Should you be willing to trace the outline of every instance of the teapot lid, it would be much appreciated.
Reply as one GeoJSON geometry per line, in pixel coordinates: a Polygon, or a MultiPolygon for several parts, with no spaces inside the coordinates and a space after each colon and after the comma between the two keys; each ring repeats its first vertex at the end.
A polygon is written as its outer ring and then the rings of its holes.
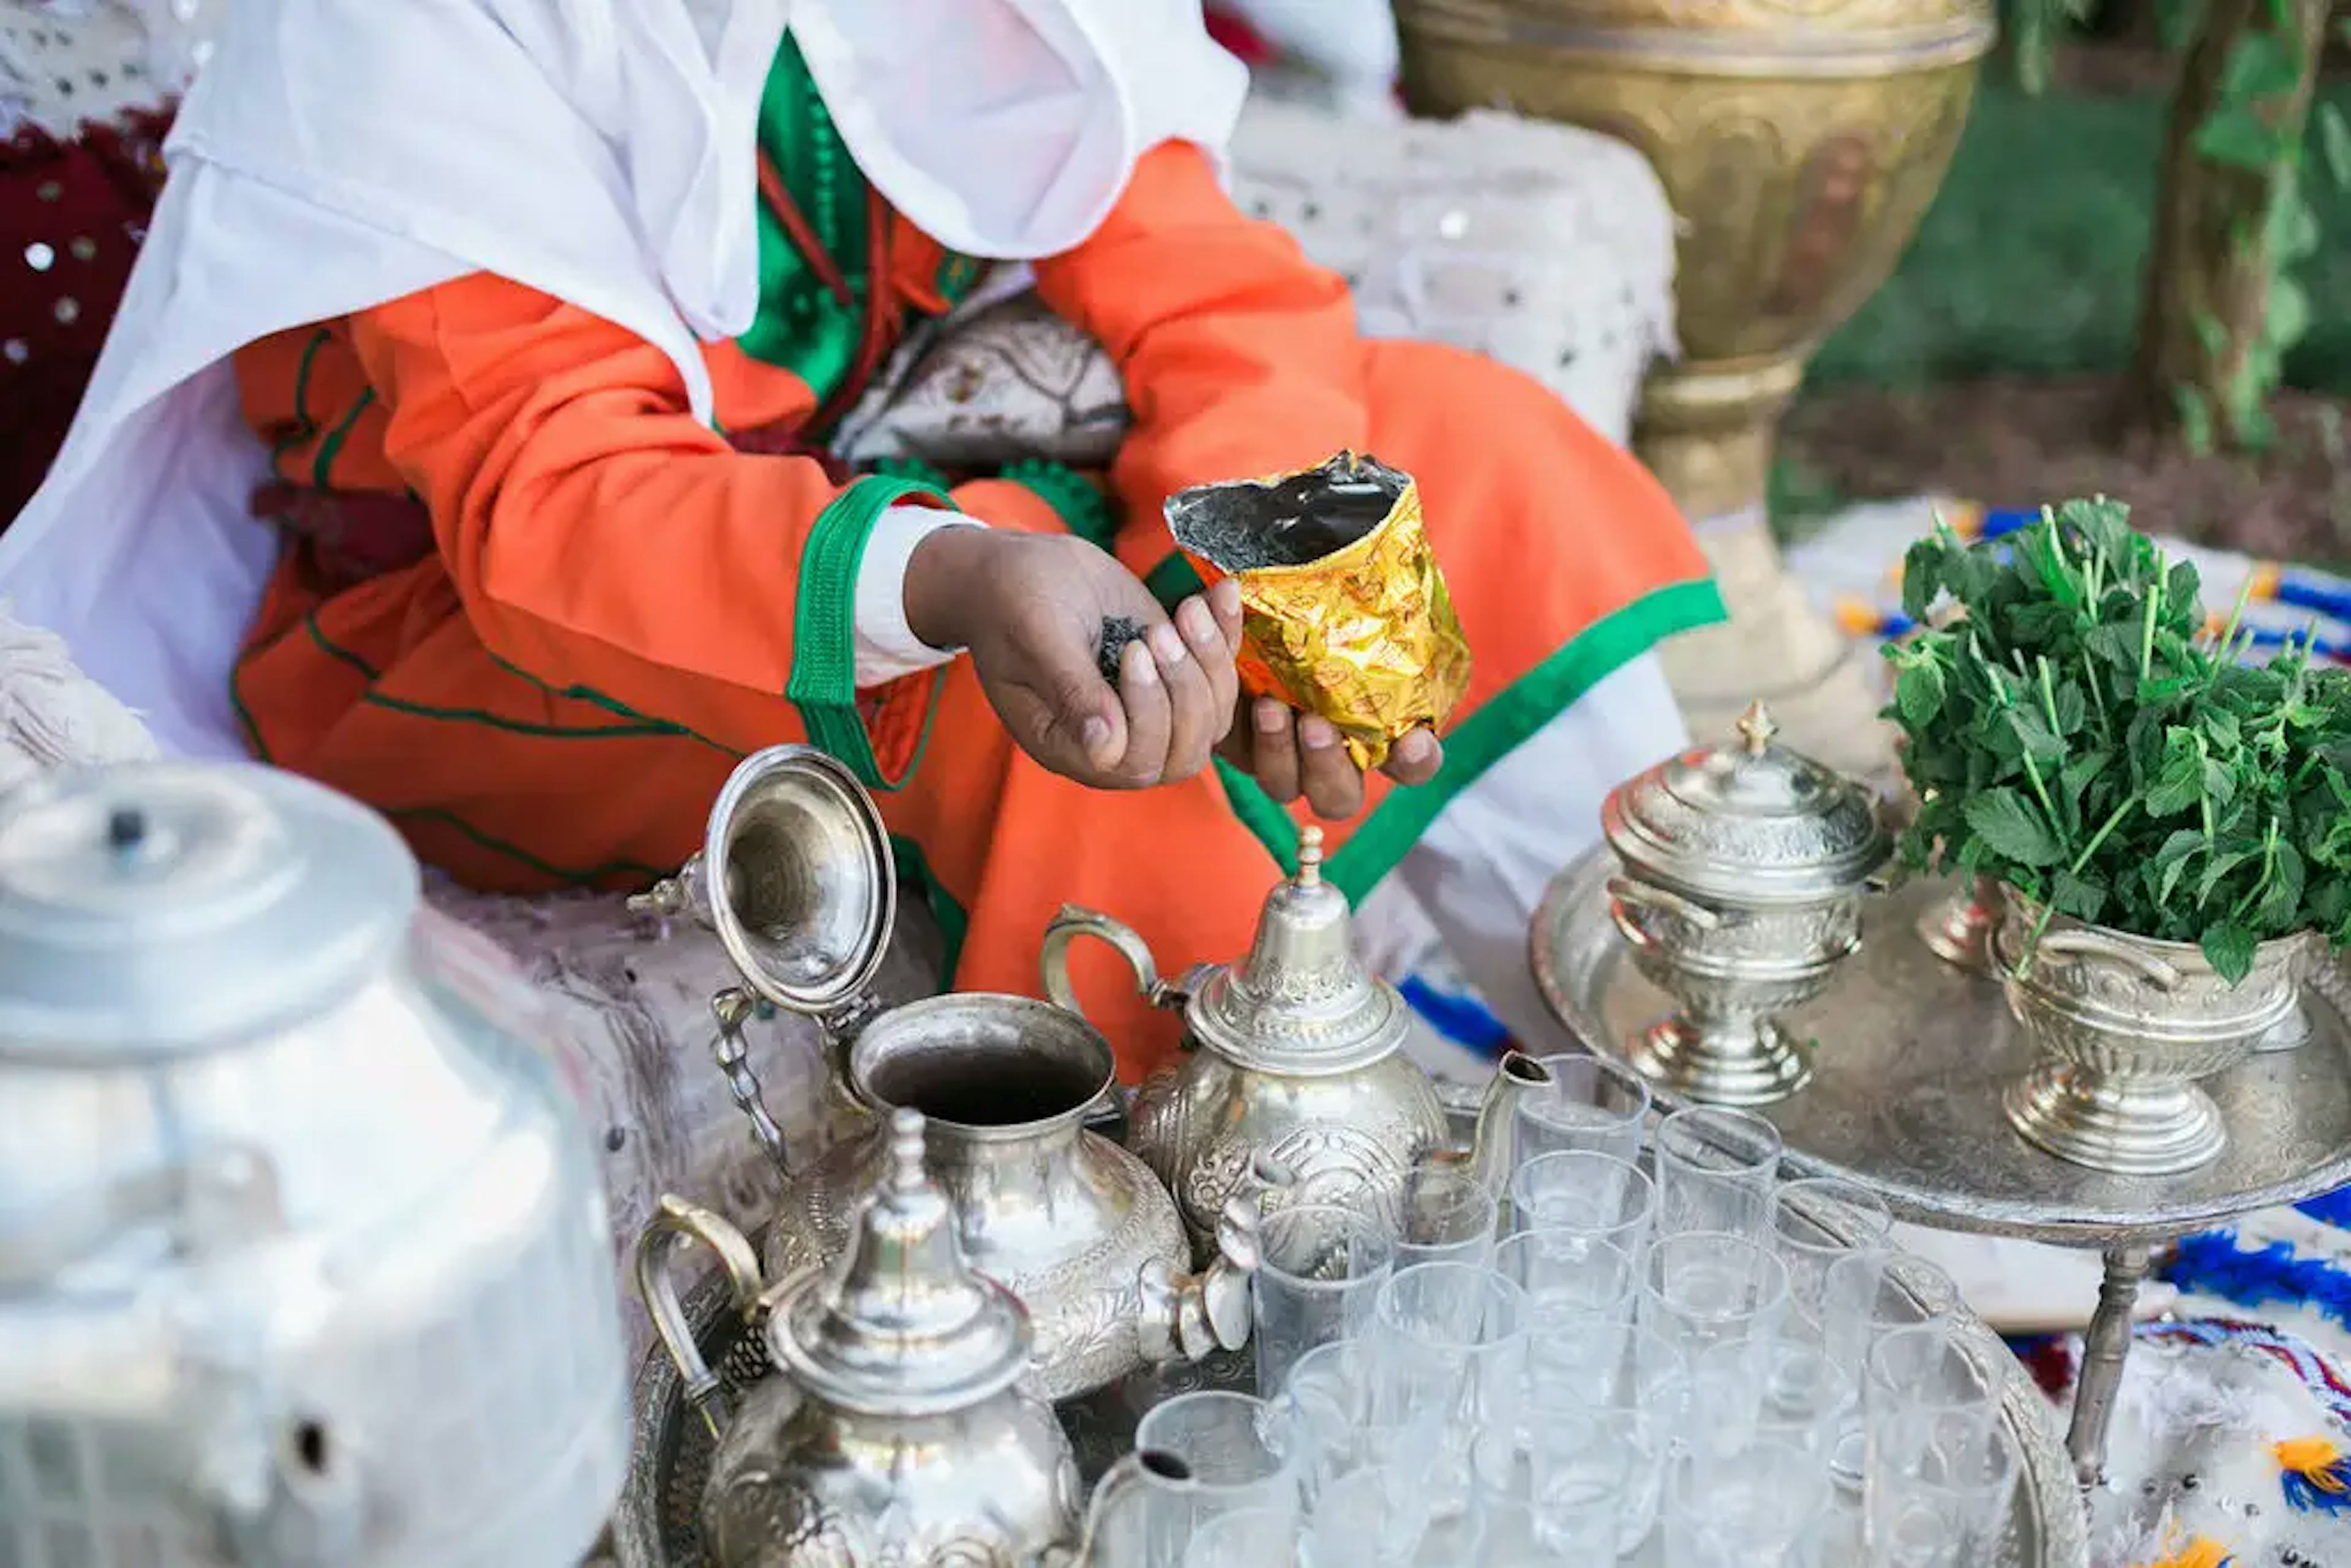
{"type": "Polygon", "coordinates": [[[738,972],[763,998],[787,1010],[806,1014],[829,1013],[864,996],[881,967],[893,925],[896,887],[894,862],[884,825],[870,796],[849,768],[815,747],[791,744],[762,750],[737,766],[714,805],[707,828],[702,869],[713,925],[738,972]]]}
{"type": "Polygon", "coordinates": [[[1892,846],[1865,789],[1776,741],[1777,727],[1760,701],[1738,723],[1735,741],[1691,749],[1619,785],[1603,802],[1604,835],[1627,867],[1703,896],[1745,905],[1804,903],[1851,891],[1884,863],[1892,846]]]}
{"type": "Polygon", "coordinates": [[[335,1007],[385,967],[406,937],[421,897],[416,861],[384,819],[324,787],[259,766],[157,762],[53,775],[23,786],[0,805],[0,1054],[92,1063],[160,1060],[238,1044],[335,1007]]]}
{"type": "Polygon", "coordinates": [[[1033,1338],[1027,1311],[1011,1292],[969,1268],[961,1249],[953,1207],[925,1170],[925,1117],[903,1108],[890,1117],[881,1183],[862,1202],[840,1264],[807,1270],[780,1289],[768,1333],[770,1354],[799,1385],[822,1402],[861,1413],[904,1417],[944,1414],[968,1407],[1011,1386],[1029,1370],[1033,1338]]]}
{"type": "Polygon", "coordinates": [[[1403,1045],[1409,1018],[1400,992],[1372,976],[1356,951],[1348,899],[1321,876],[1322,830],[1310,826],[1301,831],[1297,873],[1268,894],[1249,955],[1239,962],[1210,970],[1186,1009],[1187,1022],[1196,1041],[1240,1065],[1282,1073],[1311,1075],[1347,1071],[1383,1059],[1403,1045]]]}

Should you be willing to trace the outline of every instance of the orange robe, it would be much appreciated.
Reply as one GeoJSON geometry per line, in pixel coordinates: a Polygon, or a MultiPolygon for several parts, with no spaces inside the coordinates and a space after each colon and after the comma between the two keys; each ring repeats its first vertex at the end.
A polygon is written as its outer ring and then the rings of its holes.
{"type": "MultiPolygon", "coordinates": [[[[956,987],[1036,995],[1040,933],[1064,900],[1106,910],[1136,925],[1171,969],[1241,952],[1277,864],[1295,863],[1292,817],[1228,768],[1142,793],[1097,791],[1049,773],[1018,750],[995,718],[966,659],[872,692],[853,692],[851,607],[863,532],[892,500],[933,499],[1005,528],[1067,527],[1045,494],[1007,479],[967,484],[948,497],[878,476],[839,486],[813,457],[747,454],[693,419],[679,373],[661,352],[598,318],[500,279],[478,275],[247,350],[238,366],[248,416],[293,484],[421,497],[432,514],[429,554],[353,582],[326,539],[294,536],[234,678],[238,708],[257,754],[369,800],[393,818],[425,861],[490,890],[640,886],[696,850],[710,801],[743,754],[779,741],[811,739],[859,769],[956,949],[956,987]]],[[[1445,803],[1599,680],[1667,635],[1720,614],[1698,550],[1655,481],[1539,385],[1473,355],[1358,336],[1346,287],[1279,230],[1237,212],[1199,150],[1176,142],[1145,158],[1115,212],[1082,246],[1034,267],[1043,299],[1103,345],[1122,371],[1135,421],[1113,470],[1119,559],[1168,597],[1188,578],[1160,515],[1165,497],[1187,485],[1301,467],[1351,447],[1414,473],[1475,662],[1437,781],[1409,791],[1374,779],[1367,813],[1331,833],[1330,877],[1358,899],[1402,857],[1445,803]]],[[[820,402],[807,382],[726,343],[707,349],[722,427],[790,429],[820,402]]],[[[1078,984],[1132,1076],[1171,1049],[1175,1020],[1145,1012],[1106,952],[1081,957],[1078,984]]],[[[910,312],[945,309],[940,247],[895,223],[874,284],[910,312]]]]}

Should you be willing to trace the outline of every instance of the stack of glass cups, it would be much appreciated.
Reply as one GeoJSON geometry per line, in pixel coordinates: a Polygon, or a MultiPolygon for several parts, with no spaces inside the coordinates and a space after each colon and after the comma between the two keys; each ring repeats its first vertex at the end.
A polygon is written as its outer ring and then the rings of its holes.
{"type": "Polygon", "coordinates": [[[1278,1207],[1266,1219],[1253,1292],[1259,1397],[1184,1395],[1148,1414],[1131,1455],[1096,1494],[1094,1568],[1986,1568],[2000,1562],[2012,1512],[2016,1459],[2001,1426],[1999,1343],[1955,1322],[1956,1290],[1929,1264],[1894,1253],[1887,1209],[1869,1193],[1836,1180],[1781,1180],[1782,1145],[1771,1123],[1743,1111],[1691,1108],[1655,1120],[1647,1088],[1630,1071],[1592,1058],[1547,1059],[1553,1082],[1521,1104],[1504,1193],[1488,1192],[1464,1167],[1436,1162],[1360,1200],[1278,1207]]]}

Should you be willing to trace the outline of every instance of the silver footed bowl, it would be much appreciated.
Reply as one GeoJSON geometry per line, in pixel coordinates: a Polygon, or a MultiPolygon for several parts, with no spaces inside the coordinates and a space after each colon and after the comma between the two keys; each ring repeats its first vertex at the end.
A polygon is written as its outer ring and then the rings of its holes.
{"type": "Polygon", "coordinates": [[[2004,910],[1991,946],[2011,1010],[2042,1058],[2003,1097],[2007,1117],[2019,1134],[2046,1152],[2085,1167],[2124,1175],[2164,1175],[2192,1169],[2218,1156],[2227,1142],[2220,1109],[2197,1082],[2242,1062],[2262,1040],[2290,1022],[2296,1009],[2298,958],[2307,938],[2301,934],[2260,944],[2250,972],[2233,987],[2211,967],[2197,945],[2144,938],[2060,915],[2052,917],[2025,962],[2031,934],[2043,916],[2042,907],[2011,888],[2003,890],[2004,910]]]}

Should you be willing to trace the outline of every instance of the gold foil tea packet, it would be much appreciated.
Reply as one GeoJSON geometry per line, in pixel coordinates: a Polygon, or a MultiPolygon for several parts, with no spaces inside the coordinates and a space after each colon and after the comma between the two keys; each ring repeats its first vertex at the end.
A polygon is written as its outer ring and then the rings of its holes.
{"type": "Polygon", "coordinates": [[[1245,639],[1238,669],[1245,688],[1326,718],[1339,729],[1355,763],[1367,769],[1383,764],[1392,743],[1418,726],[1438,727],[1462,699],[1469,676],[1469,652],[1426,535],[1416,486],[1410,476],[1368,457],[1343,452],[1316,468],[1277,476],[1195,487],[1169,497],[1165,512],[1176,542],[1201,565],[1233,578],[1242,592],[1245,639]]]}

